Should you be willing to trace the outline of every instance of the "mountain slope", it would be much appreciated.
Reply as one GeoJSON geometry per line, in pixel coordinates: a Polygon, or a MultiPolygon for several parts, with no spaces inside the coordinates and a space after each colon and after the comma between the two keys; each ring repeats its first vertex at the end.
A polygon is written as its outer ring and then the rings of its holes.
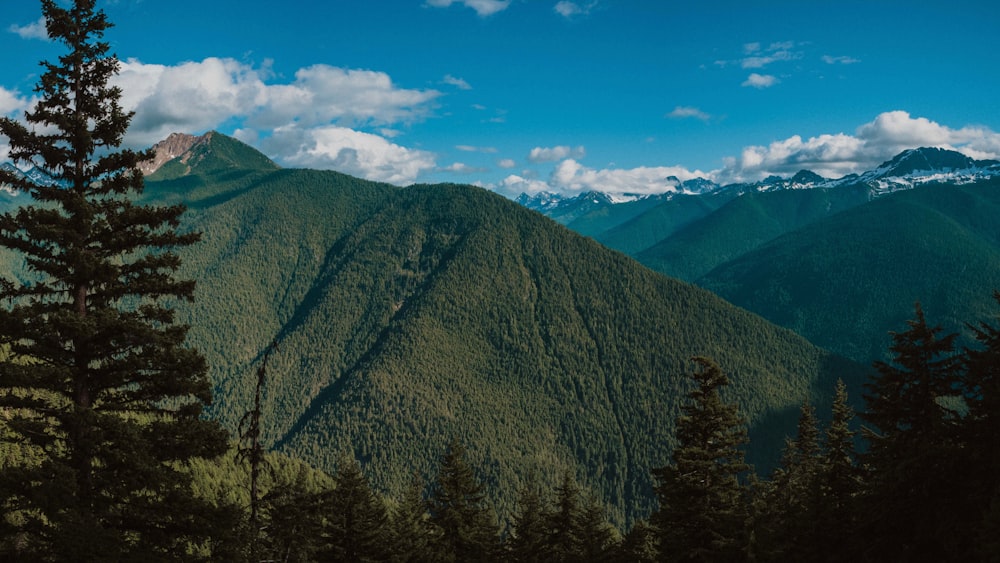
{"type": "Polygon", "coordinates": [[[690,224],[649,248],[635,254],[635,258],[654,270],[686,280],[695,280],[719,265],[735,259],[781,235],[820,219],[869,201],[868,187],[857,185],[847,187],[824,189],[786,190],[766,192],[750,192],[732,199],[714,212],[690,224]]]}
{"type": "Polygon", "coordinates": [[[900,330],[912,315],[914,302],[920,300],[929,320],[943,325],[950,331],[962,331],[964,323],[992,315],[992,291],[1000,287],[1000,224],[995,220],[1000,212],[1000,178],[963,186],[931,185],[896,193],[790,233],[719,267],[700,279],[698,283],[737,304],[806,336],[811,341],[862,362],[884,357],[889,342],[888,330],[900,330]]]}
{"type": "Polygon", "coordinates": [[[651,503],[649,469],[667,461],[675,421],[685,397],[690,355],[711,355],[732,374],[731,399],[739,401],[759,436],[753,456],[772,461],[799,403],[812,392],[828,393],[834,377],[860,375],[860,370],[701,289],[659,275],[500,196],[469,186],[418,186],[402,189],[327,172],[296,170],[235,170],[192,166],[185,176],[150,178],[145,197],[150,201],[189,201],[184,227],[203,231],[204,242],[185,251],[184,273],[199,281],[195,304],[183,306],[182,316],[192,324],[191,341],[207,354],[218,393],[211,413],[233,429],[250,404],[252,374],[265,347],[275,340],[279,346],[269,365],[265,407],[265,439],[283,451],[330,470],[341,451],[354,451],[379,489],[398,494],[415,471],[430,479],[448,437],[463,438],[502,514],[511,514],[521,481],[532,469],[553,486],[566,468],[608,503],[617,522],[647,514],[651,503]]]}

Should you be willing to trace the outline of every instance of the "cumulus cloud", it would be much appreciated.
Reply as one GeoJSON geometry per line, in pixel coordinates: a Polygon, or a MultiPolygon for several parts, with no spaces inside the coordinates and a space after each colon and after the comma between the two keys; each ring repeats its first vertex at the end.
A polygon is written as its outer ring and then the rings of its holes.
{"type": "Polygon", "coordinates": [[[488,169],[480,167],[474,167],[461,162],[457,162],[448,166],[437,169],[440,171],[461,174],[483,173],[488,171],[488,169]]]}
{"type": "Polygon", "coordinates": [[[9,26],[8,31],[16,34],[25,39],[34,39],[49,40],[44,17],[41,17],[36,21],[23,26],[13,25],[9,26]]]}
{"type": "Polygon", "coordinates": [[[564,192],[579,193],[589,191],[599,191],[615,195],[635,194],[639,195],[658,194],[676,190],[678,183],[691,179],[709,176],[701,171],[692,171],[680,166],[641,167],[630,169],[595,169],[589,168],[572,159],[568,159],[559,163],[553,171],[549,180],[550,185],[564,192]]]}
{"type": "Polygon", "coordinates": [[[175,131],[192,131],[212,128],[229,119],[242,118],[250,128],[272,129],[294,122],[303,128],[333,123],[344,126],[385,125],[417,121],[430,113],[433,101],[441,94],[434,90],[403,89],[396,86],[387,74],[377,71],[345,69],[323,65],[315,65],[298,70],[293,81],[286,84],[265,84],[265,72],[233,59],[208,58],[199,62],[187,62],[172,66],[145,64],[133,59],[126,60],[114,82],[123,89],[123,107],[136,111],[129,138],[130,143],[148,145],[175,131]]]}
{"type": "Polygon", "coordinates": [[[380,136],[337,126],[325,126],[306,129],[291,125],[276,129],[272,135],[261,142],[266,153],[284,155],[282,161],[289,165],[310,168],[331,169],[371,180],[403,185],[413,183],[421,174],[436,169],[435,156],[425,151],[411,149],[394,144],[380,136]]]}
{"type": "Polygon", "coordinates": [[[503,179],[498,185],[490,187],[495,191],[512,198],[522,194],[534,195],[544,192],[553,191],[553,189],[547,182],[522,176],[512,174],[503,179]]]}
{"type": "Polygon", "coordinates": [[[502,159],[497,162],[497,164],[500,168],[507,169],[511,169],[516,167],[516,162],[512,159],[502,159]]]}
{"type": "Polygon", "coordinates": [[[763,75],[756,73],[751,73],[747,79],[741,85],[745,87],[753,87],[759,89],[769,88],[780,81],[775,76],[771,75],[763,75]]]}
{"type": "Polygon", "coordinates": [[[806,168],[826,177],[835,178],[872,169],[905,150],[925,146],[955,150],[977,159],[1000,159],[1000,134],[980,126],[967,126],[957,129],[946,126],[922,117],[913,117],[906,111],[890,111],[878,115],[871,122],[858,126],[853,135],[844,133],[818,135],[805,139],[797,135],[765,145],[746,147],[738,158],[730,158],[723,169],[714,173],[715,180],[721,183],[741,181],[755,181],[774,174],[786,176],[806,168]]]}
{"type": "Polygon", "coordinates": [[[472,9],[481,17],[486,17],[502,11],[509,7],[511,0],[427,0],[426,5],[433,7],[448,7],[454,4],[460,4],[472,9]]]}
{"type": "Polygon", "coordinates": [[[143,149],[175,132],[198,132],[238,123],[239,138],[265,148],[267,154],[282,164],[334,169],[366,178],[402,184],[413,182],[421,173],[435,168],[434,156],[424,151],[409,149],[386,140],[401,134],[393,125],[412,123],[423,119],[432,112],[439,91],[399,88],[386,73],[316,65],[297,70],[292,80],[281,83],[269,83],[269,72],[232,59],[209,58],[170,66],[148,64],[132,59],[123,62],[121,72],[112,80],[123,89],[122,107],[136,112],[125,143],[143,149]],[[369,129],[381,134],[366,133],[352,129],[369,129]]]}
{"type": "Polygon", "coordinates": [[[698,107],[684,106],[677,106],[675,109],[668,113],[666,117],[677,119],[693,118],[705,121],[711,120],[711,115],[702,111],[698,107]]]}
{"type": "Polygon", "coordinates": [[[17,92],[8,90],[0,86],[0,116],[10,115],[16,112],[21,111],[27,108],[29,103],[26,99],[22,98],[17,92]]]}
{"type": "Polygon", "coordinates": [[[528,160],[535,163],[548,162],[553,162],[569,158],[579,159],[585,157],[585,148],[582,146],[575,147],[565,146],[557,146],[548,148],[540,147],[533,148],[529,153],[528,160]]]}

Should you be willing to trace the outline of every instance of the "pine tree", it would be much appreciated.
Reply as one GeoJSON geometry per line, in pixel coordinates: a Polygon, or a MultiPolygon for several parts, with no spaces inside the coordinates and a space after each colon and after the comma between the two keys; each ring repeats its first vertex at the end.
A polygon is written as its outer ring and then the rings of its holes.
{"type": "Polygon", "coordinates": [[[822,554],[822,560],[839,561],[847,559],[851,542],[857,538],[855,526],[855,502],[862,483],[859,469],[856,464],[856,456],[854,444],[854,432],[851,428],[854,412],[849,403],[846,384],[838,379],[831,409],[832,414],[830,423],[825,433],[823,458],[820,478],[821,498],[815,526],[819,533],[813,544],[816,554],[822,554]]]}
{"type": "Polygon", "coordinates": [[[454,438],[449,444],[444,454],[430,502],[431,520],[442,529],[442,536],[437,544],[437,559],[441,561],[492,561],[498,559],[499,531],[493,511],[486,501],[483,488],[465,458],[465,447],[454,438]]]}
{"type": "Polygon", "coordinates": [[[867,385],[867,409],[862,417],[877,428],[863,428],[871,446],[863,459],[870,472],[860,508],[861,525],[867,532],[868,540],[863,548],[868,557],[879,559],[914,560],[929,558],[944,562],[952,551],[948,546],[956,536],[952,523],[957,519],[950,515],[958,484],[954,480],[959,445],[954,440],[958,415],[946,402],[958,393],[960,365],[954,350],[955,334],[940,336],[942,329],[928,325],[918,302],[914,320],[909,321],[909,330],[893,334],[893,363],[875,362],[878,376],[867,385]]]}
{"type": "Polygon", "coordinates": [[[567,470],[563,475],[562,481],[556,490],[556,497],[554,509],[549,515],[548,524],[548,542],[551,557],[553,561],[577,561],[582,555],[582,539],[580,535],[580,520],[581,516],[580,497],[580,489],[571,473],[567,470]]]}
{"type": "Polygon", "coordinates": [[[580,557],[577,561],[596,562],[611,561],[619,545],[620,539],[619,532],[607,521],[605,508],[596,497],[589,496],[581,508],[577,527],[580,540],[580,557]]]}
{"type": "Polygon", "coordinates": [[[819,438],[819,430],[814,407],[808,401],[802,405],[795,438],[787,440],[780,466],[774,471],[770,483],[754,488],[758,495],[754,517],[755,525],[755,550],[761,558],[775,560],[814,560],[816,539],[819,532],[816,526],[816,520],[822,504],[821,482],[823,470],[819,438]]]}
{"type": "Polygon", "coordinates": [[[388,548],[390,536],[387,511],[381,499],[374,494],[365,478],[357,461],[352,458],[342,458],[336,480],[336,487],[325,495],[324,510],[324,524],[322,534],[324,546],[320,551],[320,559],[325,560],[361,562],[370,561],[388,561],[388,548]]]}
{"type": "Polygon", "coordinates": [[[520,494],[517,513],[514,517],[512,533],[508,541],[510,559],[517,563],[540,563],[552,560],[549,547],[549,530],[548,526],[551,515],[547,504],[540,491],[534,473],[520,494]]]}
{"type": "Polygon", "coordinates": [[[745,561],[748,542],[746,526],[747,512],[746,491],[739,478],[749,470],[740,447],[748,441],[746,427],[735,405],[723,402],[719,389],[728,384],[728,378],[711,359],[696,356],[693,361],[700,367],[690,375],[697,387],[689,393],[690,403],[685,405],[677,426],[678,445],[672,454],[673,464],[652,470],[657,482],[656,491],[660,507],[652,517],[659,534],[661,559],[668,561],[745,561]]]}
{"type": "Polygon", "coordinates": [[[40,464],[10,468],[0,475],[0,487],[6,509],[20,514],[19,544],[37,552],[23,557],[90,561],[114,553],[116,558],[156,560],[185,553],[209,534],[211,509],[193,498],[184,462],[195,456],[217,456],[226,450],[226,435],[218,425],[199,418],[204,405],[212,401],[205,362],[198,352],[184,346],[187,327],[176,324],[168,302],[192,298],[195,283],[173,277],[180,263],[173,249],[197,242],[199,235],[176,232],[182,207],[135,206],[130,198],[143,190],[143,178],[136,164],[148,155],[118,149],[132,117],[120,107],[121,90],[108,84],[120,65],[101,38],[111,25],[92,0],[76,0],[66,9],[53,0],[41,1],[48,36],[69,50],[54,63],[47,62],[36,90],[38,102],[25,116],[26,125],[9,118],[0,119],[0,133],[8,138],[14,163],[34,166],[58,181],[51,186],[8,171],[0,172],[0,181],[30,196],[31,202],[0,217],[0,244],[22,254],[38,281],[0,283],[0,298],[8,305],[0,311],[0,344],[10,348],[10,357],[0,363],[0,406],[12,413],[9,427],[24,446],[45,452],[40,464]]]}
{"type": "Polygon", "coordinates": [[[415,475],[391,517],[392,541],[392,561],[398,563],[429,563],[435,561],[433,547],[441,537],[441,530],[430,519],[427,503],[423,496],[424,483],[415,475]]]}

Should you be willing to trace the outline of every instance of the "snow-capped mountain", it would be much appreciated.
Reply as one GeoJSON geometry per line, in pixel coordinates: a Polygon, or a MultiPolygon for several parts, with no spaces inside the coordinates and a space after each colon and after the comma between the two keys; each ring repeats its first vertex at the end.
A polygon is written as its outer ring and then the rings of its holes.
{"type": "MultiPolygon", "coordinates": [[[[52,177],[36,167],[32,167],[26,171],[21,170],[9,162],[0,163],[0,170],[4,170],[18,178],[25,178],[33,184],[45,186],[51,186],[60,185],[60,181],[52,177]]],[[[18,195],[14,187],[6,184],[0,184],[0,188],[12,195],[18,195]]]]}
{"type": "Polygon", "coordinates": [[[614,205],[644,198],[671,199],[679,194],[696,195],[726,190],[737,194],[797,189],[832,188],[847,186],[867,186],[872,197],[931,183],[954,184],[965,184],[992,177],[1000,177],[1000,160],[976,160],[955,151],[925,147],[904,151],[892,159],[863,174],[853,174],[837,179],[829,179],[807,170],[802,170],[789,178],[771,176],[758,182],[721,185],[704,178],[699,178],[677,183],[677,190],[663,194],[638,196],[624,198],[596,192],[568,196],[550,192],[541,193],[535,196],[522,195],[517,200],[520,204],[548,215],[559,214],[566,208],[588,207],[614,205]]]}

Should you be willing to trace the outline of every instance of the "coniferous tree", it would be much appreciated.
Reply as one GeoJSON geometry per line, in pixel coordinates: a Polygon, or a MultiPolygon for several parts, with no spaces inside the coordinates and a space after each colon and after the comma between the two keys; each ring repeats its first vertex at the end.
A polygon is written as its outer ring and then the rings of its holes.
{"type": "Polygon", "coordinates": [[[549,523],[551,516],[549,509],[533,475],[519,496],[518,511],[514,517],[512,533],[508,541],[509,555],[512,561],[520,563],[540,563],[552,560],[549,547],[549,523]]]}
{"type": "Polygon", "coordinates": [[[499,557],[499,531],[493,511],[486,501],[483,488],[465,458],[465,448],[459,441],[452,439],[443,456],[430,502],[431,519],[443,531],[436,546],[436,558],[440,561],[493,561],[499,557]]]}
{"type": "Polygon", "coordinates": [[[624,537],[615,560],[624,563],[653,563],[658,559],[657,540],[657,530],[645,520],[639,520],[624,537]]]}
{"type": "Polygon", "coordinates": [[[580,556],[578,561],[595,562],[611,561],[619,546],[620,538],[618,531],[607,521],[605,508],[596,497],[590,496],[583,504],[581,508],[578,523],[578,536],[580,540],[580,556]]]}
{"type": "Polygon", "coordinates": [[[0,133],[9,138],[11,160],[46,172],[56,183],[40,183],[8,171],[0,171],[0,181],[31,196],[31,203],[0,216],[0,244],[21,253],[38,280],[23,284],[6,280],[0,282],[0,344],[10,347],[10,358],[0,363],[0,405],[13,414],[8,426],[19,442],[46,454],[39,464],[9,468],[0,477],[4,506],[20,515],[19,544],[37,552],[24,557],[66,560],[92,560],[114,553],[117,558],[154,560],[186,554],[211,532],[212,509],[193,498],[183,464],[193,456],[217,456],[227,449],[226,436],[218,425],[199,418],[204,405],[212,401],[205,362],[198,352],[184,346],[187,327],[175,323],[169,300],[192,298],[194,283],[174,278],[180,259],[172,249],[197,242],[199,235],[177,233],[178,219],[184,208],[133,205],[131,197],[141,192],[144,180],[136,164],[148,155],[119,149],[132,116],[120,107],[121,90],[108,84],[120,66],[102,37],[111,25],[92,0],[76,0],[66,9],[54,0],[41,1],[48,36],[68,49],[55,63],[44,62],[35,106],[24,115],[28,126],[8,118],[0,119],[0,133]]]}
{"type": "Polygon", "coordinates": [[[563,473],[562,481],[556,490],[555,508],[550,512],[548,522],[548,540],[550,555],[553,561],[576,561],[581,557],[582,549],[582,539],[580,535],[580,520],[581,516],[580,497],[580,488],[571,474],[568,470],[563,473]]]}
{"type": "Polygon", "coordinates": [[[848,401],[847,387],[842,380],[838,380],[831,409],[832,414],[830,423],[825,433],[823,458],[820,478],[821,500],[816,520],[818,535],[813,544],[819,560],[840,561],[847,559],[851,542],[857,538],[855,527],[855,501],[861,486],[861,475],[856,463],[856,454],[854,444],[854,432],[850,427],[855,414],[848,401]]]}
{"type": "Polygon", "coordinates": [[[893,334],[893,363],[875,362],[878,376],[867,385],[865,420],[875,426],[863,428],[870,445],[864,461],[870,471],[858,513],[868,540],[861,547],[865,558],[876,559],[916,560],[927,558],[944,561],[954,552],[950,545],[956,537],[952,522],[959,518],[952,514],[957,485],[954,481],[959,445],[954,440],[958,414],[946,401],[956,396],[960,379],[960,364],[954,352],[955,334],[941,336],[942,329],[928,324],[918,302],[915,319],[908,322],[909,330],[893,334]]]}
{"type": "Polygon", "coordinates": [[[748,513],[745,487],[740,483],[740,477],[749,470],[740,447],[748,441],[746,427],[735,405],[723,402],[719,389],[728,384],[728,378],[711,359],[696,356],[693,361],[700,367],[690,375],[697,387],[689,393],[690,403],[685,405],[677,426],[678,445],[672,455],[673,463],[653,470],[659,507],[652,517],[659,534],[660,558],[666,561],[741,561],[747,558],[748,543],[746,522],[748,513]]]}
{"type": "Polygon", "coordinates": [[[391,516],[392,542],[392,561],[398,563],[429,563],[435,561],[434,547],[442,535],[441,531],[430,519],[427,502],[423,496],[424,485],[418,476],[414,475],[401,500],[391,516]]]}
{"type": "MultiPolygon", "coordinates": [[[[965,371],[964,394],[968,412],[961,422],[957,438],[964,446],[959,455],[960,476],[956,480],[964,485],[962,515],[967,523],[956,525],[971,533],[964,538],[967,544],[979,544],[979,550],[968,555],[983,560],[1000,561],[1000,542],[995,539],[1000,533],[1000,422],[1000,327],[982,321],[977,326],[971,326],[979,347],[964,350],[963,361],[965,371]]],[[[1000,292],[994,291],[994,298],[1000,305],[1000,292]]]]}
{"type": "Polygon", "coordinates": [[[774,472],[770,483],[758,485],[755,490],[758,496],[754,515],[755,543],[754,550],[762,560],[813,560],[817,534],[816,521],[822,502],[821,482],[823,469],[819,438],[819,430],[814,408],[807,401],[801,408],[796,437],[787,441],[780,465],[774,472]]]}
{"type": "Polygon", "coordinates": [[[324,545],[320,552],[320,558],[324,560],[361,562],[370,561],[387,561],[389,557],[388,549],[389,541],[388,515],[383,502],[371,489],[356,459],[344,457],[341,462],[336,479],[336,487],[325,495],[322,537],[324,545]]]}

